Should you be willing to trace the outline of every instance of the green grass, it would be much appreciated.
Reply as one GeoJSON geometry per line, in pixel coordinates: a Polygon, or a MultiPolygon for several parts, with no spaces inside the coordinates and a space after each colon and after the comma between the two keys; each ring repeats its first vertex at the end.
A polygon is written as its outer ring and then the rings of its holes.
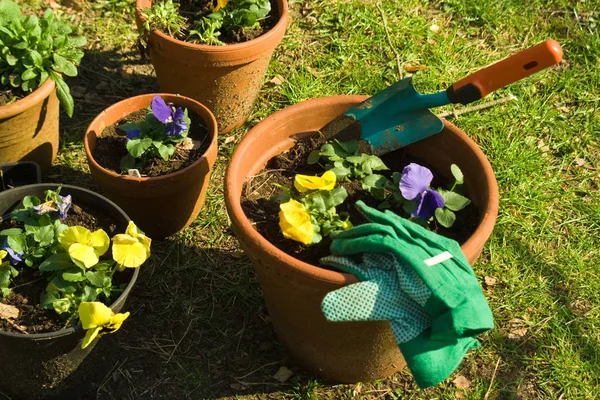
{"type": "MultiPolygon", "coordinates": [[[[257,399],[456,399],[535,399],[539,398],[590,399],[598,395],[600,364],[600,197],[599,147],[600,125],[600,8],[597,0],[510,0],[386,1],[338,0],[305,2],[290,1],[291,22],[285,37],[273,56],[263,89],[247,124],[226,137],[219,138],[219,155],[204,208],[189,230],[154,245],[153,257],[144,268],[130,304],[133,316],[120,333],[123,352],[111,375],[97,394],[97,398],[194,398],[257,399]],[[518,100],[450,119],[478,143],[494,167],[500,190],[500,210],[496,228],[475,268],[496,320],[496,328],[480,337],[483,348],[470,352],[456,372],[439,386],[419,391],[407,370],[381,381],[341,386],[309,375],[289,360],[275,338],[252,267],[232,234],[223,201],[223,177],[229,157],[248,129],[275,111],[307,99],[337,94],[373,94],[407,74],[407,64],[427,67],[413,74],[414,85],[423,93],[442,90],[468,73],[550,37],[563,45],[565,60],[559,65],[490,95],[489,101],[513,94],[518,100]],[[291,369],[295,376],[282,384],[271,378],[281,365],[291,369]],[[472,381],[467,389],[459,389],[452,381],[461,374],[472,381]],[[485,276],[497,279],[493,286],[484,285],[485,276]],[[268,82],[278,74],[284,82],[277,85],[268,82]]],[[[122,16],[130,7],[122,1],[107,1],[100,9],[80,1],[57,9],[76,22],[89,41],[79,77],[67,80],[71,87],[82,86],[88,95],[77,98],[74,119],[61,115],[61,156],[45,179],[97,188],[89,176],[81,139],[89,121],[104,108],[122,98],[158,89],[149,60],[142,60],[137,52],[134,19],[122,16]]],[[[22,0],[23,4],[37,11],[44,1],[22,0]]]]}

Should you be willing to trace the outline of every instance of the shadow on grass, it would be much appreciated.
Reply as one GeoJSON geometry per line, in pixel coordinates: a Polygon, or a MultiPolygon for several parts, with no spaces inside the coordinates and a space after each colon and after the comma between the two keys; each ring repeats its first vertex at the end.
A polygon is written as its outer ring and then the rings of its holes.
{"type": "Polygon", "coordinates": [[[75,110],[72,119],[62,112],[60,122],[62,143],[81,143],[86,129],[89,124],[102,110],[115,103],[127,98],[142,94],[155,92],[159,90],[152,65],[148,58],[142,59],[138,51],[121,49],[123,50],[109,49],[111,50],[86,50],[80,66],[78,76],[73,78],[66,78],[74,98],[75,110]]]}
{"type": "Polygon", "coordinates": [[[198,247],[187,248],[178,238],[153,243],[153,256],[142,268],[139,279],[130,296],[124,310],[131,310],[131,316],[119,332],[120,350],[112,369],[95,393],[90,393],[86,399],[139,399],[148,398],[171,399],[212,399],[243,394],[264,393],[289,390],[298,379],[303,382],[311,378],[295,370],[294,363],[288,360],[275,336],[250,261],[234,252],[198,247]],[[283,384],[272,377],[283,365],[300,374],[283,384]]]}

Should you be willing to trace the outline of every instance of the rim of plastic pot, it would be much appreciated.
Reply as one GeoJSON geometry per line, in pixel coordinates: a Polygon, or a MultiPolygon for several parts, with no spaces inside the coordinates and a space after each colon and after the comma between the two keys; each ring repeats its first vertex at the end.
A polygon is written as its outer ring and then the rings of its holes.
{"type": "MultiPolygon", "coordinates": [[[[127,214],[115,203],[100,194],[84,188],[72,185],[48,183],[41,183],[39,184],[27,185],[18,187],[10,190],[11,191],[19,190],[24,192],[30,189],[56,187],[60,186],[65,189],[74,189],[96,197],[107,203],[111,206],[128,221],[131,221],[127,214]]],[[[51,339],[65,336],[82,331],[81,321],[74,327],[67,328],[52,332],[27,334],[11,332],[0,331],[0,336],[6,336],[14,338],[18,338],[36,340],[51,339]]],[[[112,309],[113,305],[124,301],[131,291],[139,275],[139,268],[135,268],[132,276],[127,286],[116,300],[113,301],[109,307],[112,309]]],[[[1,193],[7,193],[10,191],[5,191],[1,193]]]]}
{"type": "Polygon", "coordinates": [[[33,107],[37,104],[40,103],[49,96],[55,90],[55,83],[49,76],[44,83],[29,95],[9,105],[4,106],[0,106],[0,120],[9,118],[19,114],[33,107]]]}
{"type": "MultiPolygon", "coordinates": [[[[251,40],[244,42],[232,44],[228,44],[224,46],[189,43],[175,38],[155,29],[151,33],[161,39],[171,42],[175,42],[179,45],[189,50],[195,51],[199,50],[212,53],[226,55],[251,48],[264,46],[268,41],[275,40],[278,35],[284,36],[281,31],[285,32],[289,17],[288,8],[288,4],[286,0],[277,0],[279,12],[279,20],[270,30],[259,36],[251,40]]],[[[136,14],[139,21],[145,21],[142,15],[142,11],[152,6],[152,0],[137,0],[136,14]]]]}
{"type": "MultiPolygon", "coordinates": [[[[226,206],[231,219],[237,219],[240,223],[240,227],[252,242],[256,243],[265,252],[271,254],[302,274],[326,282],[337,285],[345,285],[358,282],[356,276],[347,273],[330,270],[307,263],[292,256],[279,249],[265,238],[255,229],[251,225],[241,206],[240,197],[241,193],[234,193],[228,188],[235,185],[241,188],[244,182],[231,181],[234,175],[233,171],[239,168],[240,161],[244,155],[248,143],[252,143],[254,139],[252,133],[269,125],[286,125],[292,115],[313,109],[318,103],[334,102],[339,101],[360,103],[369,97],[360,95],[341,95],[317,98],[301,102],[278,111],[266,118],[250,130],[236,147],[226,171],[225,180],[225,194],[226,206]]],[[[475,231],[461,246],[462,252],[473,251],[477,248],[477,238],[483,236],[489,238],[494,227],[498,211],[498,189],[494,173],[488,159],[474,141],[460,129],[447,121],[443,119],[445,127],[450,129],[460,137],[474,154],[477,159],[481,161],[486,177],[492,178],[488,197],[497,201],[489,201],[480,211],[481,219],[475,231]]]]}
{"type": "MultiPolygon", "coordinates": [[[[122,180],[139,182],[148,181],[158,182],[164,180],[169,180],[177,176],[184,174],[205,159],[209,151],[212,147],[216,146],[218,133],[217,122],[212,112],[205,106],[201,103],[189,97],[170,93],[151,93],[131,97],[120,101],[110,106],[99,113],[89,125],[84,136],[84,145],[87,158],[95,167],[111,177],[122,180]],[[151,101],[154,96],[159,96],[167,102],[172,102],[177,105],[174,99],[182,99],[187,102],[189,102],[195,107],[186,106],[198,115],[204,122],[207,126],[208,131],[212,136],[210,143],[206,151],[195,161],[184,168],[168,174],[152,177],[134,177],[126,175],[121,175],[98,164],[92,155],[88,138],[93,128],[102,127],[102,132],[96,132],[98,138],[106,127],[100,123],[105,114],[109,114],[126,103],[147,98],[147,105],[151,105],[151,101]]],[[[126,112],[121,116],[124,117],[145,107],[133,109],[130,107],[126,107],[126,112]]]]}

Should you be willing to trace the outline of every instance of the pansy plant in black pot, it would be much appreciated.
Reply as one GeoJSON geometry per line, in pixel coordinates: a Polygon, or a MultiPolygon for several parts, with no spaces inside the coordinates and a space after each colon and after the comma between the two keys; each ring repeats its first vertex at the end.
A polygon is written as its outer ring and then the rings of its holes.
{"type": "Polygon", "coordinates": [[[41,308],[55,311],[64,322],[64,326],[75,326],[79,321],[86,332],[81,348],[87,347],[98,335],[115,332],[130,313],[114,314],[106,304],[111,304],[126,286],[114,282],[116,275],[128,268],[137,268],[149,258],[151,240],[130,221],[124,233],[116,234],[111,239],[103,229],[92,230],[80,225],[69,226],[65,223],[73,206],[71,196],[60,196],[60,187],[57,191],[47,190],[43,203],[37,196],[27,196],[22,200],[23,207],[3,216],[3,228],[0,232],[0,239],[3,243],[0,252],[0,299],[10,296],[13,280],[23,273],[29,273],[45,285],[40,302],[41,308]]]}

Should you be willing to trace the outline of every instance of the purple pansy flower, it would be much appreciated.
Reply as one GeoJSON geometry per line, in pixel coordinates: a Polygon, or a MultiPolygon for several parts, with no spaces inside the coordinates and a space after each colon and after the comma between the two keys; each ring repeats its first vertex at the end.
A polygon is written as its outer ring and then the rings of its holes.
{"type": "Polygon", "coordinates": [[[415,163],[411,163],[405,167],[399,185],[402,196],[408,200],[413,200],[417,199],[419,203],[416,211],[410,215],[413,217],[418,216],[428,221],[435,213],[435,210],[444,206],[444,200],[440,193],[428,187],[433,179],[433,175],[429,169],[415,163]]]}
{"type": "Polygon", "coordinates": [[[5,250],[7,253],[9,258],[12,265],[15,266],[24,260],[22,259],[23,253],[20,253],[16,252],[6,244],[5,243],[1,250],[5,250]]]}
{"type": "Polygon", "coordinates": [[[141,132],[141,130],[139,129],[132,129],[127,132],[126,139],[129,140],[133,139],[134,138],[139,136],[141,132]]]}
{"type": "Polygon", "coordinates": [[[63,220],[67,217],[67,213],[71,206],[72,202],[71,195],[63,196],[58,195],[58,196],[60,200],[57,204],[60,219],[63,220]]]}
{"type": "Polygon", "coordinates": [[[161,122],[166,125],[165,134],[168,136],[174,136],[183,134],[188,128],[188,123],[184,120],[185,114],[181,107],[177,107],[174,112],[172,105],[168,104],[159,96],[155,96],[152,101],[151,106],[153,115],[161,122]]]}

